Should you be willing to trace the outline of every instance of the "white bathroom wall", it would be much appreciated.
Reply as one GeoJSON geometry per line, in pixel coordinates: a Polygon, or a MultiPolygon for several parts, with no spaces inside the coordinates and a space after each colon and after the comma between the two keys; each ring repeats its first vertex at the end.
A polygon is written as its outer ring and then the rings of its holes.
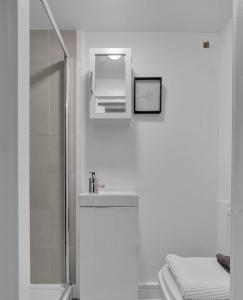
{"type": "Polygon", "coordinates": [[[8,300],[13,299],[18,299],[19,280],[18,271],[18,179],[17,175],[18,169],[17,155],[18,145],[18,131],[17,124],[18,120],[17,116],[18,112],[18,79],[17,75],[18,65],[17,56],[18,52],[17,33],[17,17],[18,1],[10,0],[10,1],[0,1],[0,67],[0,136],[0,239],[1,243],[0,252],[0,288],[1,294],[0,298],[8,300]]]}
{"type": "Polygon", "coordinates": [[[223,30],[221,34],[221,44],[219,72],[219,90],[220,94],[219,103],[219,168],[219,201],[231,201],[231,165],[232,131],[232,44],[232,34],[232,19],[226,25],[223,30]]]}
{"type": "Polygon", "coordinates": [[[242,235],[243,227],[243,187],[242,183],[243,171],[243,120],[242,116],[243,112],[243,83],[242,85],[243,71],[242,57],[243,49],[243,29],[242,25],[243,19],[243,0],[233,0],[234,8],[233,27],[234,31],[233,38],[233,94],[232,115],[233,119],[232,126],[232,198],[232,244],[231,251],[232,255],[231,268],[231,288],[232,286],[231,297],[232,300],[241,300],[243,293],[242,275],[243,265],[243,260],[242,256],[243,250],[243,233],[242,235]]]}
{"type": "MultiPolygon", "coordinates": [[[[2,299],[18,299],[18,263],[17,206],[17,85],[17,75],[13,76],[13,65],[10,60],[9,52],[15,54],[9,47],[10,43],[8,39],[8,35],[13,28],[17,23],[17,19],[9,20],[9,10],[14,1],[0,1],[0,37],[1,41],[0,46],[0,99],[0,184],[0,238],[1,242],[0,253],[0,287],[2,299]],[[10,90],[10,81],[12,85],[12,90],[10,90]]],[[[12,45],[16,46],[16,35],[12,36],[12,45]]],[[[15,71],[17,70],[16,59],[16,55],[12,57],[12,62],[15,63],[15,71]]],[[[16,14],[16,6],[11,7],[16,14]]]]}
{"type": "Polygon", "coordinates": [[[29,300],[29,228],[28,223],[29,219],[28,176],[28,94],[29,78],[28,63],[29,59],[28,52],[29,45],[28,41],[29,33],[29,13],[28,0],[9,0],[0,2],[0,86],[0,239],[1,243],[0,250],[0,283],[1,299],[12,300],[29,300]]]}
{"type": "Polygon", "coordinates": [[[218,96],[218,72],[220,37],[216,34],[173,34],[151,33],[83,33],[79,31],[78,36],[84,50],[82,61],[82,68],[86,83],[86,94],[80,95],[76,100],[85,106],[80,110],[86,112],[85,123],[86,133],[81,137],[80,144],[86,145],[82,152],[83,163],[80,167],[83,173],[81,190],[87,190],[88,171],[93,169],[106,185],[108,189],[134,189],[140,194],[140,207],[139,211],[140,223],[140,263],[139,278],[140,282],[156,281],[157,272],[163,263],[166,253],[173,252],[182,255],[198,255],[202,256],[215,255],[216,248],[217,208],[218,145],[219,141],[218,132],[219,109],[218,96]],[[134,76],[163,76],[163,114],[158,116],[148,115],[142,116],[134,115],[129,127],[112,124],[93,124],[88,118],[88,89],[87,85],[88,59],[88,49],[94,47],[132,47],[133,66],[134,76]],[[209,39],[211,45],[209,49],[202,49],[202,42],[209,39]]]}
{"type": "Polygon", "coordinates": [[[232,20],[230,20],[223,29],[221,35],[220,49],[219,80],[219,156],[218,197],[218,227],[217,252],[228,254],[230,254],[230,223],[231,219],[230,214],[231,190],[231,167],[232,145],[232,47],[233,45],[232,20]]]}

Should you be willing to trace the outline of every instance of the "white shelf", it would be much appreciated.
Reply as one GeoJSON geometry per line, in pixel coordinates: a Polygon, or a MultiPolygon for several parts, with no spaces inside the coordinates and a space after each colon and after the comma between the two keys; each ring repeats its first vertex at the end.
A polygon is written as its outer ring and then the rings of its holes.
{"type": "Polygon", "coordinates": [[[96,96],[96,98],[98,102],[109,103],[112,101],[113,102],[120,102],[118,103],[122,102],[126,103],[127,102],[125,96],[96,96]]]}

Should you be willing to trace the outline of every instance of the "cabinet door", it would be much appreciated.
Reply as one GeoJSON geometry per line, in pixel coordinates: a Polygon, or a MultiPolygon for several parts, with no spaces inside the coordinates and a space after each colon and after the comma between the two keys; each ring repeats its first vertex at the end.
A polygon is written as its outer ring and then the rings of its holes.
{"type": "Polygon", "coordinates": [[[80,300],[133,300],[137,299],[137,270],[138,248],[138,209],[134,207],[108,207],[104,208],[86,207],[80,207],[80,300]]]}
{"type": "Polygon", "coordinates": [[[90,118],[131,118],[131,53],[130,49],[120,49],[90,49],[90,118]]]}

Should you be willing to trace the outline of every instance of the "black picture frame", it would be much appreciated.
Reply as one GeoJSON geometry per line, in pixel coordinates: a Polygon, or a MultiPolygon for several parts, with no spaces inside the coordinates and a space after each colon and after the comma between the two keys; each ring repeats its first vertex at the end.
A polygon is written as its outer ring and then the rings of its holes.
{"type": "Polygon", "coordinates": [[[134,114],[160,114],[162,109],[162,77],[134,77],[134,114]],[[159,109],[157,110],[138,110],[137,107],[136,102],[137,104],[137,97],[136,99],[137,94],[136,89],[136,83],[139,81],[158,81],[159,95],[159,100],[158,98],[159,104],[159,109]]]}

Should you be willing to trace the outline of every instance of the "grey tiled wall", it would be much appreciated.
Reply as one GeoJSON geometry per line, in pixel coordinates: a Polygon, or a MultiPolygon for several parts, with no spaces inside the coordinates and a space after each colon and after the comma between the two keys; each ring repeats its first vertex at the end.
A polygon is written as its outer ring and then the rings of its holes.
{"type": "MultiPolygon", "coordinates": [[[[50,30],[31,30],[30,35],[30,211],[31,259],[31,283],[64,283],[64,88],[64,77],[63,52],[54,32],[50,30]]],[[[71,262],[70,271],[71,280],[75,283],[75,251],[76,247],[75,234],[75,183],[76,179],[75,144],[75,84],[76,34],[74,30],[65,30],[61,32],[71,55],[70,72],[71,81],[70,88],[70,153],[69,164],[70,186],[70,247],[70,258],[71,262]]]]}

